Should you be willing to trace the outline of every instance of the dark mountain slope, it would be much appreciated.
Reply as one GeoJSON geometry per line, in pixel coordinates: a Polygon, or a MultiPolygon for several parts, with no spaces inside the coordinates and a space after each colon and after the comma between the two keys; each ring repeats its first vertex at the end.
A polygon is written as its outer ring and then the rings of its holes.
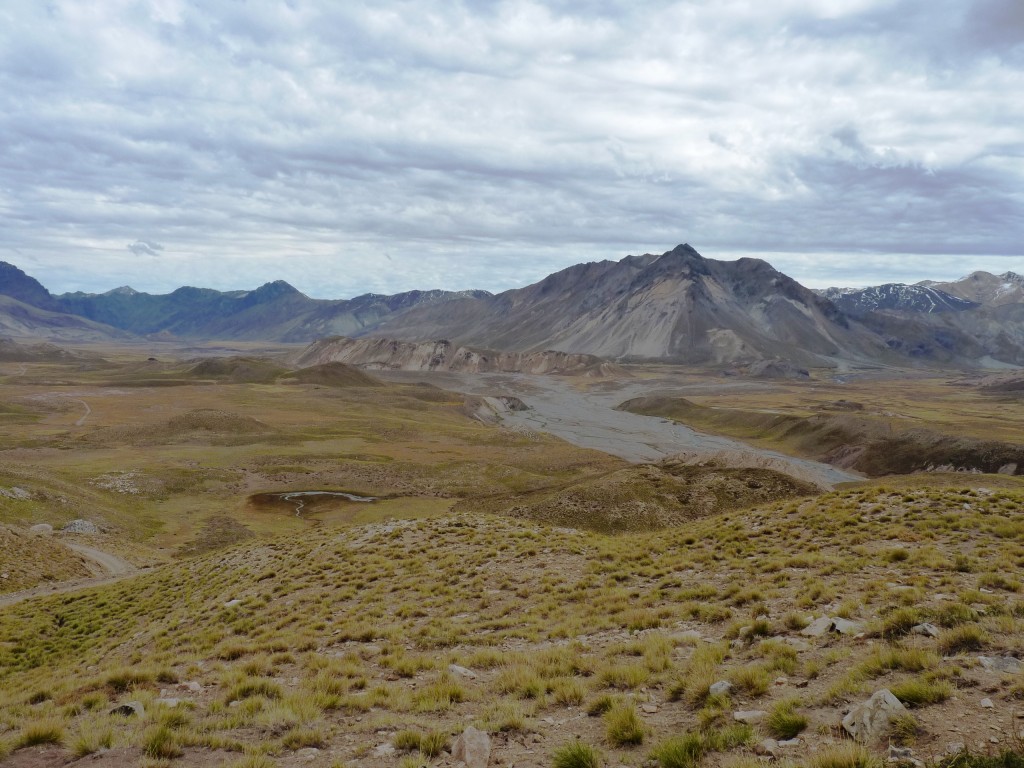
{"type": "Polygon", "coordinates": [[[453,302],[441,308],[423,307],[384,322],[370,333],[408,339],[451,338],[465,344],[525,351],[551,350],[592,354],[617,359],[663,359],[696,363],[715,363],[782,357],[810,365],[828,364],[831,357],[885,354],[885,348],[871,335],[853,326],[838,308],[757,258],[727,262],[705,259],[689,245],[682,245],[667,253],[572,266],[530,286],[479,299],[453,302]]]}

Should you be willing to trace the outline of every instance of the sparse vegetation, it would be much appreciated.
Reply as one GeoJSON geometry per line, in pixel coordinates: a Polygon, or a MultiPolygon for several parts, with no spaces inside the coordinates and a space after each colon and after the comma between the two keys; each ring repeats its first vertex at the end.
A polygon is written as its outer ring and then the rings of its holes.
{"type": "MultiPolygon", "coordinates": [[[[0,488],[31,487],[29,499],[0,497],[0,521],[17,526],[47,515],[56,524],[94,512],[107,529],[87,540],[148,567],[122,582],[14,603],[0,612],[0,752],[37,747],[79,757],[122,747],[152,766],[217,751],[238,767],[258,768],[299,759],[290,753],[309,747],[332,751],[345,763],[365,763],[381,745],[395,747],[395,764],[433,763],[469,723],[489,732],[501,763],[546,759],[563,766],[638,764],[649,754],[662,766],[748,766],[753,741],[801,737],[790,758],[810,768],[876,768],[875,751],[833,744],[844,712],[879,688],[888,688],[916,712],[890,723],[891,743],[930,749],[934,723],[955,719],[968,729],[986,724],[975,700],[990,686],[999,711],[1021,685],[978,664],[974,655],[1017,655],[1024,613],[1015,573],[1024,556],[1024,484],[1017,478],[929,475],[854,484],[832,493],[774,500],[686,519],[652,533],[631,524],[594,532],[589,510],[555,528],[509,509],[517,498],[599,503],[609,487],[624,491],[615,501],[647,502],[679,485],[665,475],[536,435],[486,427],[461,416],[459,398],[402,384],[350,389],[314,383],[232,383],[175,386],[173,403],[151,386],[113,404],[124,432],[96,407],[95,423],[73,432],[63,423],[78,410],[38,410],[39,420],[15,420],[1,439],[15,457],[0,467],[0,488]],[[320,487],[355,490],[381,499],[372,504],[313,501],[297,517],[295,504],[255,503],[263,492],[320,487]],[[803,636],[811,618],[849,618],[868,635],[803,636]],[[732,712],[757,709],[769,714],[754,730],[733,721],[732,712]],[[127,700],[144,704],[145,716],[110,714],[127,700]],[[937,639],[914,628],[926,621],[943,628],[937,639]],[[217,431],[224,423],[249,425],[237,434],[217,431]]],[[[31,371],[17,384],[19,397],[33,393],[31,371]]],[[[978,764],[979,768],[1019,768],[1012,764],[978,764]]],[[[20,549],[0,547],[1,560],[20,549]]]]}

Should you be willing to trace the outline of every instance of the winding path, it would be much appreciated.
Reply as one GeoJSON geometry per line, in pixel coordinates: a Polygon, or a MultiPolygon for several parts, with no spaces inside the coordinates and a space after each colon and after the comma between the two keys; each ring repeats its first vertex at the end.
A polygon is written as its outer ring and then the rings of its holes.
{"type": "Polygon", "coordinates": [[[0,609],[16,604],[29,598],[61,594],[91,587],[114,583],[138,573],[139,569],[130,563],[115,555],[76,542],[62,541],[60,543],[94,563],[99,571],[106,574],[91,578],[38,585],[24,590],[0,595],[0,609]]]}

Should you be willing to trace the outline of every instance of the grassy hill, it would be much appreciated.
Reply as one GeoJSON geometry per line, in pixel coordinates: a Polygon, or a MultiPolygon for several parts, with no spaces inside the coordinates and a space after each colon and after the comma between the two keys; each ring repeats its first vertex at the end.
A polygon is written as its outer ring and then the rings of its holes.
{"type": "Polygon", "coordinates": [[[301,752],[316,765],[417,764],[448,759],[437,750],[472,723],[492,734],[495,764],[550,765],[555,751],[578,740],[604,753],[607,764],[641,764],[654,753],[663,765],[683,737],[708,764],[747,765],[754,746],[767,736],[800,736],[779,755],[813,764],[843,745],[838,727],[846,708],[887,687],[909,708],[884,737],[924,756],[939,756],[950,742],[1012,747],[1013,710],[1024,693],[1024,677],[986,670],[977,657],[1019,655],[1024,603],[1017,569],[1024,550],[1024,488],[865,488],[708,518],[656,533],[609,536],[473,514],[341,528],[324,527],[207,555],[105,588],[22,604],[0,613],[0,721],[12,766],[24,755],[97,755],[96,764],[159,763],[257,765],[292,764],[301,752]],[[801,635],[810,617],[839,616],[859,625],[855,634],[801,635]],[[767,716],[754,728],[735,722],[732,712],[763,709],[767,716]],[[141,702],[146,714],[128,717],[108,712],[126,700],[141,702]],[[910,628],[927,620],[938,627],[937,638],[915,635],[910,628]],[[728,694],[711,694],[708,687],[720,680],[732,684],[728,694]]]}

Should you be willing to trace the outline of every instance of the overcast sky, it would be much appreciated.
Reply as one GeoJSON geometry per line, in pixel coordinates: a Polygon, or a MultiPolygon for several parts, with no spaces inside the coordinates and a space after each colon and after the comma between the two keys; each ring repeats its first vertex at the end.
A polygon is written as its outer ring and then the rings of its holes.
{"type": "Polygon", "coordinates": [[[246,289],[280,277],[317,298],[435,287],[500,290],[527,284],[574,263],[666,250],[686,241],[710,258],[762,256],[810,287],[953,278],[975,269],[1024,271],[1024,3],[1019,0],[711,0],[700,2],[621,0],[371,0],[51,0],[5,0],[0,7],[0,259],[16,264],[52,289],[101,291],[125,284],[157,293],[185,284],[246,289]]]}

